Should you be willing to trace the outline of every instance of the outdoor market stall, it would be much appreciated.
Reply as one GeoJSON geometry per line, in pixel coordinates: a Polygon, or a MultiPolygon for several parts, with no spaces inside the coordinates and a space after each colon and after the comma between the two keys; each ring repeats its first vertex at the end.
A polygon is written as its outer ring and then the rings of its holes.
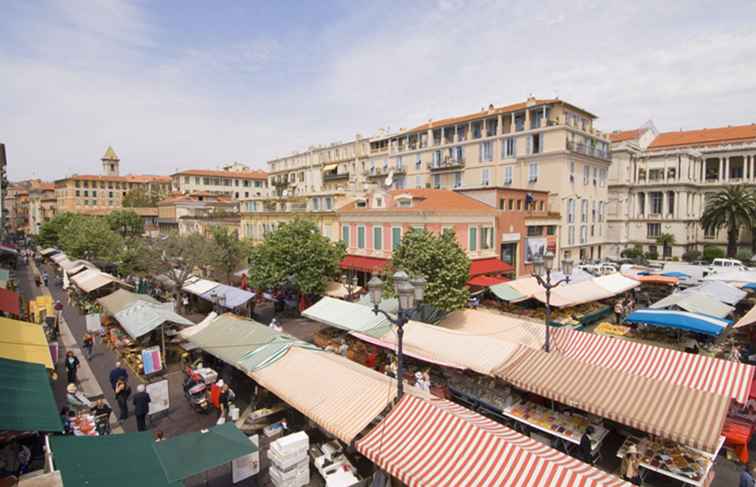
{"type": "Polygon", "coordinates": [[[649,307],[652,309],[678,308],[685,311],[710,316],[717,318],[724,318],[731,314],[735,308],[724,303],[709,294],[698,291],[694,289],[690,289],[675,293],[654,303],[649,307]]]}
{"type": "Polygon", "coordinates": [[[53,432],[63,432],[63,427],[51,386],[49,374],[44,365],[32,361],[12,360],[0,357],[0,431],[26,432],[30,431],[53,432]]]}
{"type": "Polygon", "coordinates": [[[211,289],[198,295],[203,299],[217,305],[229,310],[237,310],[245,306],[249,301],[255,297],[254,293],[235,287],[217,283],[217,285],[211,289]]]}
{"type": "Polygon", "coordinates": [[[692,289],[713,297],[724,303],[732,306],[736,305],[747,296],[747,292],[743,291],[732,285],[721,281],[707,281],[700,285],[693,288],[692,289]]]}
{"type": "Polygon", "coordinates": [[[3,316],[7,316],[17,318],[21,316],[20,303],[20,295],[17,293],[0,287],[0,312],[3,316]]]}
{"type": "Polygon", "coordinates": [[[624,320],[624,323],[653,325],[659,327],[667,327],[686,331],[704,335],[717,336],[721,334],[731,323],[730,321],[693,313],[679,311],[648,309],[642,309],[631,312],[624,320]]]}
{"type": "Polygon", "coordinates": [[[0,358],[36,363],[43,365],[48,369],[54,369],[51,352],[43,327],[39,325],[6,318],[0,318],[0,358]]]}

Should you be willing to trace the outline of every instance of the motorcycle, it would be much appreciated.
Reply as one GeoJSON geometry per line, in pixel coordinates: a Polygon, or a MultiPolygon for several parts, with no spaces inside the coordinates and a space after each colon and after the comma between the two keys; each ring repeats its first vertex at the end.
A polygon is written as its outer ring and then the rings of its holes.
{"type": "Polygon", "coordinates": [[[185,381],[183,387],[185,397],[194,411],[202,413],[207,413],[209,410],[209,404],[207,386],[201,379],[195,376],[190,376],[185,381]]]}

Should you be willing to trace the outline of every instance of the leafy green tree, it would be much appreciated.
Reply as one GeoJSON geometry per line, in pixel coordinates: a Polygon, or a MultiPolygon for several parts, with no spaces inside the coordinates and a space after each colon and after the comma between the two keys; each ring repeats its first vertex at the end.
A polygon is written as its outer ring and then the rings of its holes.
{"type": "Polygon", "coordinates": [[[343,242],[333,242],[321,234],[313,222],[303,219],[296,219],[280,226],[268,235],[262,243],[252,248],[249,261],[250,265],[249,278],[251,285],[258,288],[271,288],[287,282],[301,293],[323,294],[327,281],[335,279],[340,273],[339,265],[345,253],[343,242]]]}
{"type": "Polygon", "coordinates": [[[145,277],[152,275],[162,266],[153,241],[138,237],[134,237],[126,240],[126,244],[119,256],[118,261],[118,273],[123,276],[134,275],[145,277]]]}
{"type": "MultiPolygon", "coordinates": [[[[469,277],[470,261],[465,252],[458,244],[453,231],[445,231],[439,236],[425,230],[414,229],[404,236],[399,247],[393,253],[392,266],[394,270],[403,270],[411,276],[424,275],[428,282],[425,293],[424,302],[446,312],[450,312],[464,307],[469,300],[469,289],[465,286],[469,277]]],[[[391,290],[392,285],[388,283],[386,287],[391,290]]]]}
{"type": "Polygon", "coordinates": [[[127,208],[142,207],[155,207],[162,198],[163,195],[155,192],[149,192],[145,187],[137,187],[128,191],[124,196],[122,202],[122,206],[127,208]]]}
{"type": "Polygon", "coordinates": [[[687,262],[693,262],[701,259],[701,252],[696,249],[692,249],[687,251],[683,254],[682,259],[687,262]]]}
{"type": "Polygon", "coordinates": [[[153,241],[149,251],[145,253],[139,265],[143,267],[149,265],[153,273],[162,273],[174,282],[173,291],[177,304],[181,304],[180,292],[184,282],[193,274],[207,269],[212,263],[213,244],[210,240],[199,234],[180,235],[176,231],[153,241]]]}
{"type": "Polygon", "coordinates": [[[750,249],[746,248],[743,248],[738,250],[737,255],[737,259],[743,262],[744,263],[749,263],[752,261],[753,255],[754,255],[750,249]]]}
{"type": "Polygon", "coordinates": [[[708,199],[701,220],[701,224],[705,232],[715,232],[724,227],[727,232],[727,256],[732,258],[736,257],[738,238],[741,228],[745,226],[750,230],[756,218],[756,196],[754,192],[742,185],[734,185],[714,194],[708,199]]]}
{"type": "Polygon", "coordinates": [[[621,257],[636,260],[634,259],[639,259],[643,258],[644,253],[640,246],[634,246],[626,249],[621,252],[621,257]]]}
{"type": "Polygon", "coordinates": [[[725,257],[725,251],[721,247],[714,245],[705,245],[703,252],[703,260],[710,262],[717,258],[721,258],[725,257]]]}
{"type": "Polygon", "coordinates": [[[661,246],[663,250],[662,249],[662,254],[664,258],[671,255],[671,249],[675,242],[674,234],[669,233],[661,233],[656,239],[657,245],[661,246]],[[669,252],[666,251],[669,250],[669,252]]]}
{"type": "Polygon", "coordinates": [[[122,236],[123,238],[141,236],[144,232],[144,224],[142,218],[135,212],[131,210],[115,210],[105,217],[110,229],[122,236]]]}
{"type": "Polygon", "coordinates": [[[62,230],[70,223],[75,220],[86,218],[75,213],[65,212],[57,215],[45,223],[41,226],[38,241],[41,246],[46,247],[60,247],[60,235],[62,230]]]}
{"type": "Polygon", "coordinates": [[[246,242],[239,239],[236,233],[223,227],[217,226],[212,228],[211,234],[213,243],[212,262],[212,267],[218,274],[222,275],[226,283],[230,283],[232,273],[238,270],[247,263],[250,248],[246,242]]]}
{"type": "Polygon", "coordinates": [[[123,239],[116,233],[112,231],[105,219],[98,217],[83,217],[74,219],[61,230],[59,239],[61,247],[69,257],[75,258],[113,262],[117,261],[123,249],[123,239]]]}

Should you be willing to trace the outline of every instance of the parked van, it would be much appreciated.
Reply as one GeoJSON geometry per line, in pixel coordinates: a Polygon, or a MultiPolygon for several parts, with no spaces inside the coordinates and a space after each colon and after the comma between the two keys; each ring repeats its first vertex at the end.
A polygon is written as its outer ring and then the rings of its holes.
{"type": "Polygon", "coordinates": [[[608,263],[601,263],[599,264],[583,264],[578,266],[578,268],[587,272],[595,276],[607,275],[618,272],[617,268],[614,264],[608,263]]]}
{"type": "Polygon", "coordinates": [[[713,260],[711,265],[711,269],[715,271],[744,271],[749,270],[743,264],[740,260],[735,259],[721,258],[717,258],[713,260]]]}

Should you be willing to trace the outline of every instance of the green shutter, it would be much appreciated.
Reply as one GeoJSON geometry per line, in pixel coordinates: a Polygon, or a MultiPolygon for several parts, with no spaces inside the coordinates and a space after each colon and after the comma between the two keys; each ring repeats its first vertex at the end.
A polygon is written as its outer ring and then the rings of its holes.
{"type": "Polygon", "coordinates": [[[392,229],[392,250],[395,250],[400,246],[401,242],[401,228],[397,227],[393,228],[392,229]]]}
{"type": "Polygon", "coordinates": [[[373,226],[373,249],[376,250],[382,250],[382,227],[373,226]]]}
{"type": "Polygon", "coordinates": [[[357,237],[357,248],[361,249],[365,248],[365,228],[366,227],[362,226],[358,228],[357,237]]]}
{"type": "Polygon", "coordinates": [[[472,251],[476,251],[477,249],[477,228],[475,227],[470,227],[469,230],[469,237],[468,250],[472,251]]]}
{"type": "Polygon", "coordinates": [[[348,248],[349,245],[349,238],[350,228],[347,224],[342,227],[342,239],[344,243],[345,243],[348,248]]]}

